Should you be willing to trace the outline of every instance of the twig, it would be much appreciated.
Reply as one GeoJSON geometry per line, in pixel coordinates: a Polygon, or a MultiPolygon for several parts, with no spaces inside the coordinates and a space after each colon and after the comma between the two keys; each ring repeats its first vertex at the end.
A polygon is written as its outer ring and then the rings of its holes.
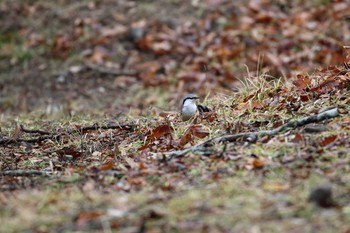
{"type": "Polygon", "coordinates": [[[115,125],[103,125],[101,126],[97,124],[95,124],[91,126],[87,126],[79,128],[76,130],[74,131],[85,132],[91,130],[97,130],[118,129],[133,130],[135,126],[136,125],[131,124],[127,124],[119,125],[121,124],[115,125]]]}
{"type": "Polygon", "coordinates": [[[23,142],[32,143],[36,143],[49,139],[54,139],[58,140],[62,135],[67,134],[71,134],[75,132],[85,133],[86,131],[93,130],[99,130],[114,129],[133,130],[135,126],[135,125],[131,124],[115,125],[105,125],[99,126],[98,124],[94,124],[96,125],[82,127],[80,128],[74,129],[64,133],[51,133],[40,130],[35,130],[25,129],[21,124],[21,129],[23,132],[30,133],[36,133],[41,134],[41,136],[30,138],[4,138],[0,139],[0,146],[2,145],[6,145],[18,143],[23,142]]]}
{"type": "Polygon", "coordinates": [[[51,173],[49,172],[42,171],[36,170],[8,170],[0,172],[0,176],[39,176],[48,175],[51,173]]]}
{"type": "Polygon", "coordinates": [[[277,128],[270,130],[266,130],[255,132],[249,132],[234,134],[223,135],[206,140],[206,141],[183,150],[176,151],[172,151],[164,154],[169,158],[176,157],[181,157],[185,155],[189,152],[201,152],[205,150],[207,146],[214,143],[231,142],[236,141],[241,138],[246,140],[250,140],[250,142],[256,142],[260,138],[266,136],[273,136],[308,124],[318,122],[336,117],[339,115],[338,108],[334,108],[329,110],[322,112],[316,115],[306,117],[299,119],[293,120],[277,128]]]}
{"type": "Polygon", "coordinates": [[[18,143],[23,142],[32,143],[36,143],[49,139],[57,139],[62,135],[60,134],[54,134],[50,135],[45,135],[33,138],[27,138],[29,139],[21,138],[5,138],[0,140],[0,145],[6,145],[18,143]]]}
{"type": "Polygon", "coordinates": [[[31,133],[35,134],[36,133],[42,135],[51,135],[52,133],[40,130],[35,130],[27,129],[22,125],[20,125],[20,127],[21,131],[27,133],[31,133]]]}
{"type": "Polygon", "coordinates": [[[117,70],[113,69],[98,65],[91,63],[87,63],[85,64],[89,69],[105,74],[109,74],[117,76],[137,76],[139,73],[135,71],[133,71],[117,70]]]}

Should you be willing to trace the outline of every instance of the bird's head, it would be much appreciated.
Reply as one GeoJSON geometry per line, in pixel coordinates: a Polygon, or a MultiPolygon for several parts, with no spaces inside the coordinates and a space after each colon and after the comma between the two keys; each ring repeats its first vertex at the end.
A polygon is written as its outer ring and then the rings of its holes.
{"type": "Polygon", "coordinates": [[[199,98],[196,94],[189,94],[187,95],[183,98],[182,105],[182,106],[186,103],[194,103],[194,105],[199,98]]]}

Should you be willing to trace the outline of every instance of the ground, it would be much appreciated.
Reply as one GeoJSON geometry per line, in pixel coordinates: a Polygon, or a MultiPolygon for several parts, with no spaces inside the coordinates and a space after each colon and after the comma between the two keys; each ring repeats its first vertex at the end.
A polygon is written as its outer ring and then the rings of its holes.
{"type": "Polygon", "coordinates": [[[2,0],[0,4],[0,127],[0,216],[1,232],[349,232],[350,213],[349,100],[350,72],[347,54],[350,40],[349,5],[346,1],[278,1],[266,0],[234,1],[216,0],[194,1],[175,0],[169,1],[42,1],[2,0]],[[178,112],[181,97],[190,92],[199,94],[201,103],[209,107],[211,111],[183,123],[178,112]]]}

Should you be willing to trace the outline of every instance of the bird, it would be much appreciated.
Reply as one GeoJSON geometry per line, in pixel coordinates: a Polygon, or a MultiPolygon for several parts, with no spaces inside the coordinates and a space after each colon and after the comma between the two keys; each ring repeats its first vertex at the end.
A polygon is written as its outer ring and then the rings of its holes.
{"type": "Polygon", "coordinates": [[[181,116],[183,121],[187,121],[189,120],[196,115],[197,111],[201,114],[205,112],[209,112],[211,110],[207,107],[202,105],[197,104],[197,100],[200,98],[195,94],[188,94],[183,98],[181,108],[181,116]]]}

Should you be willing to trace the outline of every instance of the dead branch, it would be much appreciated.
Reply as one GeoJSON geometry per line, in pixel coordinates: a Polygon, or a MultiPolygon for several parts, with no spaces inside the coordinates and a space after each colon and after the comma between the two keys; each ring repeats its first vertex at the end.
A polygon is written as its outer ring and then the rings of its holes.
{"type": "Polygon", "coordinates": [[[101,125],[95,124],[91,126],[88,126],[82,127],[74,131],[85,132],[91,130],[101,130],[116,129],[133,130],[135,126],[136,125],[131,124],[127,124],[119,125],[121,124],[113,125],[101,125]]]}
{"type": "Polygon", "coordinates": [[[39,176],[48,175],[51,173],[49,172],[42,171],[36,170],[8,170],[0,172],[0,176],[39,176]]]}
{"type": "Polygon", "coordinates": [[[27,129],[22,125],[20,125],[20,128],[22,132],[34,134],[47,135],[51,135],[52,133],[40,130],[35,130],[27,129]]]}
{"type": "Polygon", "coordinates": [[[332,109],[328,110],[312,116],[308,116],[300,119],[293,120],[277,128],[270,130],[266,130],[255,132],[247,132],[235,134],[231,134],[219,136],[209,139],[201,143],[185,149],[184,150],[172,151],[164,154],[170,159],[176,157],[181,157],[185,155],[189,152],[198,152],[203,153],[207,147],[214,143],[233,142],[237,141],[239,139],[248,140],[252,143],[256,142],[260,138],[266,136],[274,136],[281,133],[292,130],[298,127],[304,126],[308,124],[313,123],[320,122],[324,120],[333,118],[339,115],[337,107],[332,109]]]}
{"type": "Polygon", "coordinates": [[[21,129],[23,132],[30,133],[36,133],[41,135],[41,136],[30,138],[4,138],[0,139],[0,146],[5,145],[14,144],[22,142],[31,143],[37,143],[46,140],[50,139],[53,140],[57,140],[62,136],[67,134],[71,134],[77,132],[82,133],[86,133],[86,131],[99,130],[116,129],[129,130],[133,130],[136,126],[132,124],[127,124],[107,125],[103,125],[101,126],[97,124],[95,124],[91,126],[87,126],[71,130],[67,132],[63,133],[52,133],[40,130],[35,130],[27,129],[23,126],[21,124],[21,129]]]}
{"type": "Polygon", "coordinates": [[[89,62],[85,63],[86,67],[87,67],[92,70],[96,71],[100,73],[113,75],[118,76],[138,76],[139,73],[135,71],[116,70],[114,69],[109,68],[99,65],[98,65],[91,63],[87,63],[89,62]]]}
{"type": "Polygon", "coordinates": [[[2,145],[6,145],[20,143],[20,142],[33,143],[37,143],[45,140],[52,139],[57,139],[62,135],[58,134],[55,134],[51,135],[45,135],[33,138],[27,138],[29,139],[23,138],[4,138],[0,140],[0,146],[2,145]]]}

